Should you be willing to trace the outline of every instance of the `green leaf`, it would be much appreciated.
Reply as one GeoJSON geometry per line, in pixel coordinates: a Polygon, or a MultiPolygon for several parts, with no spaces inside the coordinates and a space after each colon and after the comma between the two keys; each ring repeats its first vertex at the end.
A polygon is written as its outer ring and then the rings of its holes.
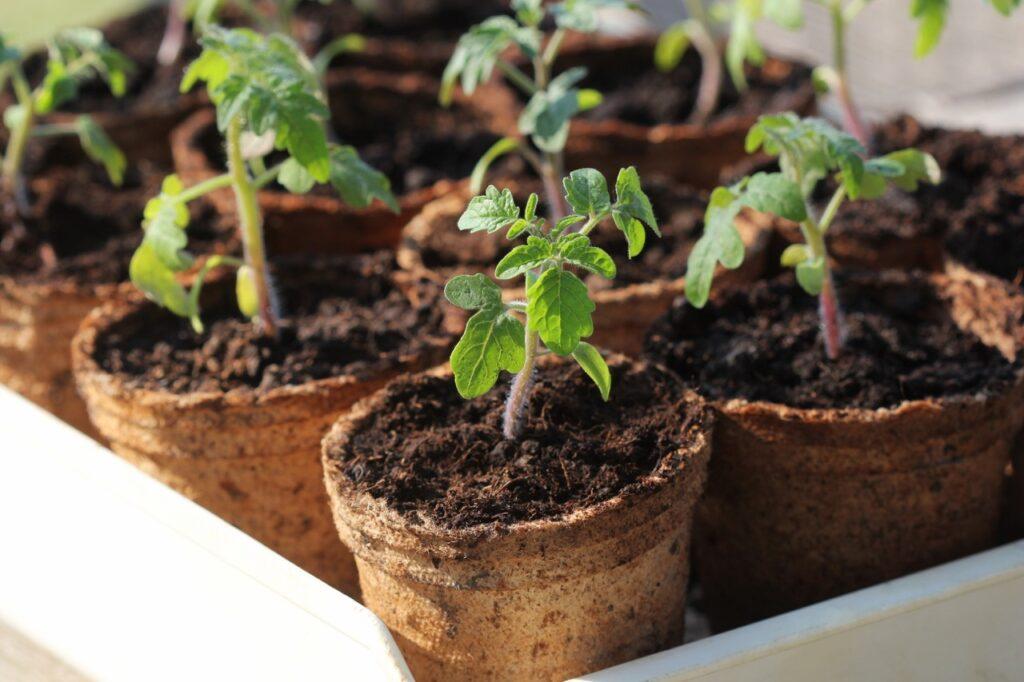
{"type": "Polygon", "coordinates": [[[583,216],[598,216],[606,214],[611,209],[611,201],[606,180],[600,172],[590,167],[572,171],[563,181],[565,196],[569,204],[576,213],[583,216]]]}
{"type": "Polygon", "coordinates": [[[584,88],[577,90],[578,108],[579,112],[589,111],[603,104],[604,98],[601,92],[595,89],[584,88]]]}
{"type": "Polygon", "coordinates": [[[144,209],[143,218],[144,242],[163,266],[175,272],[181,272],[191,267],[194,260],[184,249],[187,244],[186,229],[190,218],[186,205],[177,198],[183,190],[182,184],[176,175],[166,177],[160,194],[148,202],[144,209]]]}
{"type": "Polygon", "coordinates": [[[566,356],[574,351],[583,337],[590,336],[593,332],[592,313],[596,306],[589,298],[586,286],[578,277],[567,271],[558,268],[545,271],[529,288],[527,294],[527,312],[530,329],[538,332],[545,345],[556,354],[566,356]]]}
{"type": "Polygon", "coordinates": [[[520,211],[510,190],[506,188],[500,191],[492,185],[487,188],[484,195],[477,196],[471,199],[465,211],[459,218],[458,225],[460,230],[474,232],[485,231],[492,233],[502,229],[514,223],[519,217],[520,211]]]}
{"type": "Polygon", "coordinates": [[[485,177],[487,172],[492,164],[499,158],[509,153],[518,149],[520,145],[520,140],[512,137],[504,137],[495,142],[482,156],[474,168],[470,177],[470,191],[474,193],[478,193],[482,191],[485,177]]]}
{"type": "Polygon", "coordinates": [[[315,178],[299,163],[295,159],[289,158],[284,161],[277,179],[280,184],[286,188],[289,192],[297,194],[304,194],[312,190],[317,183],[315,178]]]}
{"type": "Polygon", "coordinates": [[[529,229],[531,223],[524,218],[520,218],[510,227],[505,237],[510,240],[514,240],[529,229]]]}
{"type": "Polygon", "coordinates": [[[10,105],[4,112],[3,119],[4,126],[9,130],[13,130],[19,126],[24,121],[25,113],[25,108],[21,105],[10,105]]]}
{"type": "MultiPolygon", "coordinates": [[[[323,121],[305,110],[288,106],[283,108],[278,129],[278,140],[283,142],[291,157],[303,166],[319,182],[327,182],[331,177],[333,163],[327,143],[327,139],[323,121]]],[[[358,156],[352,150],[346,157],[358,156]]]]}
{"type": "Polygon", "coordinates": [[[543,20],[544,14],[543,0],[512,0],[511,7],[519,21],[526,26],[536,26],[543,20]]]}
{"type": "Polygon", "coordinates": [[[356,208],[365,208],[371,205],[376,198],[397,214],[400,209],[398,202],[391,190],[391,184],[388,177],[363,161],[354,147],[349,146],[331,145],[330,150],[330,164],[329,179],[331,184],[347,204],[356,208]]]}
{"type": "Polygon", "coordinates": [[[447,106],[451,102],[455,85],[460,82],[464,93],[472,94],[480,84],[489,80],[500,55],[513,44],[518,46],[525,56],[532,59],[540,50],[541,34],[536,28],[520,26],[513,18],[506,16],[494,16],[473,27],[461,37],[443,74],[440,96],[441,103],[447,106]]]}
{"type": "Polygon", "coordinates": [[[770,173],[760,172],[749,178],[740,196],[743,205],[748,206],[758,211],[775,215],[796,222],[803,221],[807,217],[805,201],[799,186],[781,173],[770,173]]]}
{"type": "Polygon", "coordinates": [[[645,245],[646,239],[646,235],[643,224],[638,220],[621,211],[613,211],[613,220],[615,224],[623,233],[627,242],[627,254],[630,259],[641,253],[645,245]]]}
{"type": "Polygon", "coordinates": [[[609,279],[614,279],[617,273],[616,267],[613,259],[607,252],[598,247],[591,246],[590,240],[587,236],[579,234],[570,234],[562,237],[556,245],[560,253],[566,262],[609,279]]]}
{"type": "Polygon", "coordinates": [[[259,299],[254,270],[248,265],[243,265],[237,269],[236,278],[236,297],[239,310],[247,319],[254,319],[259,313],[259,299]]]}
{"type": "Polygon", "coordinates": [[[132,283],[151,300],[179,316],[190,317],[192,313],[188,295],[183,287],[178,281],[174,270],[170,269],[157,255],[151,242],[144,240],[133,255],[129,267],[129,273],[132,283]]]}
{"type": "Polygon", "coordinates": [[[123,96],[127,88],[127,76],[134,69],[134,65],[126,56],[106,42],[101,32],[96,29],[79,27],[62,30],[53,37],[49,44],[49,53],[52,61],[59,61],[65,66],[67,77],[77,81],[84,81],[94,78],[99,78],[106,82],[112,94],[117,97],[123,96]]]}
{"type": "Polygon", "coordinates": [[[586,76],[586,68],[576,67],[561,74],[550,82],[547,88],[534,94],[521,113],[518,122],[518,128],[522,134],[530,136],[536,146],[545,152],[558,153],[564,148],[568,135],[571,119],[579,110],[579,91],[573,87],[586,76]]]}
{"type": "Polygon", "coordinates": [[[598,388],[604,401],[609,401],[612,380],[608,366],[599,351],[589,343],[581,341],[573,352],[573,356],[584,371],[594,382],[598,388]]]}
{"type": "Polygon", "coordinates": [[[103,165],[112,183],[118,186],[122,185],[127,163],[126,158],[121,151],[105,133],[101,127],[95,123],[93,119],[85,114],[76,119],[75,126],[80,143],[83,149],[92,160],[103,165]]]}
{"type": "Polygon", "coordinates": [[[660,237],[661,233],[656,220],[650,200],[642,189],[641,180],[635,168],[631,166],[619,171],[616,182],[616,203],[612,210],[630,217],[644,224],[660,237]]]}
{"type": "Polygon", "coordinates": [[[790,244],[783,252],[780,259],[781,265],[785,267],[794,267],[807,260],[811,257],[810,251],[806,245],[800,244],[790,244]]]}
{"type": "Polygon", "coordinates": [[[823,287],[824,277],[824,260],[821,256],[803,261],[796,266],[796,278],[801,287],[809,294],[815,296],[821,293],[823,287]]]}
{"type": "Polygon", "coordinates": [[[713,191],[705,216],[704,232],[689,255],[685,285],[687,299],[694,306],[700,308],[704,306],[709,298],[712,281],[718,264],[730,269],[735,269],[742,264],[744,256],[744,245],[734,223],[735,219],[742,207],[739,197],[727,188],[719,187],[713,191]]]}
{"type": "Polygon", "coordinates": [[[457,389],[463,398],[468,399],[483,395],[494,386],[501,371],[516,373],[522,370],[525,362],[525,331],[521,322],[499,306],[489,306],[477,312],[469,319],[464,334],[454,349],[450,359],[457,389]]]}
{"type": "Polygon", "coordinates": [[[998,11],[1005,16],[1010,16],[1015,9],[1021,6],[1021,0],[989,0],[990,4],[998,11]]]}
{"type": "MultiPolygon", "coordinates": [[[[882,160],[899,167],[900,171],[886,176],[891,182],[902,190],[910,192],[917,191],[920,182],[927,182],[938,185],[942,178],[941,170],[933,155],[911,148],[890,153],[874,161],[882,160]]],[[[878,166],[868,162],[866,167],[875,170],[878,166]]]]}
{"type": "Polygon", "coordinates": [[[912,0],[911,7],[911,17],[919,22],[914,51],[915,57],[920,58],[930,53],[938,43],[945,28],[949,9],[949,0],[912,0]]]}
{"type": "Polygon", "coordinates": [[[530,270],[540,267],[554,254],[551,243],[544,239],[530,235],[526,244],[515,247],[505,257],[500,260],[495,269],[495,276],[499,279],[507,280],[521,275],[530,270]]]}
{"type": "Polygon", "coordinates": [[[571,214],[559,220],[555,227],[550,234],[551,238],[556,238],[564,232],[567,228],[571,226],[587,220],[586,216],[574,214],[571,214]]]}
{"type": "Polygon", "coordinates": [[[654,60],[656,67],[663,72],[673,71],[679,64],[690,45],[690,34],[689,21],[682,21],[672,25],[660,35],[655,47],[654,60]]]}
{"type": "Polygon", "coordinates": [[[804,17],[801,4],[801,0],[763,0],[763,9],[765,16],[782,27],[792,31],[801,28],[804,22],[804,17]]]}
{"type": "Polygon", "coordinates": [[[760,16],[761,9],[760,0],[737,0],[734,6],[728,41],[726,46],[725,61],[732,80],[738,90],[745,91],[748,85],[744,70],[746,61],[758,66],[764,63],[765,55],[755,33],[755,25],[760,16]]]}
{"type": "Polygon", "coordinates": [[[638,3],[625,0],[566,0],[550,7],[557,26],[561,28],[587,33],[595,32],[598,28],[598,10],[610,8],[636,10],[640,7],[638,3]]]}
{"type": "Polygon", "coordinates": [[[35,100],[35,108],[37,113],[42,114],[50,113],[65,103],[75,98],[78,92],[78,83],[68,72],[63,62],[52,59],[47,62],[47,70],[42,82],[37,90],[35,100]]]}
{"type": "Polygon", "coordinates": [[[502,293],[500,287],[484,275],[479,273],[472,275],[459,275],[452,278],[446,285],[444,291],[446,297],[452,304],[464,309],[471,310],[480,309],[491,306],[500,306],[502,302],[502,293]]]}

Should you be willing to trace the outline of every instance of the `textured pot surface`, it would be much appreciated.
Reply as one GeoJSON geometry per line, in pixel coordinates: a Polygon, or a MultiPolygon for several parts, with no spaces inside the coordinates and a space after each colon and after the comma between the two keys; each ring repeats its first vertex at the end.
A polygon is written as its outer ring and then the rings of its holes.
{"type": "Polygon", "coordinates": [[[709,436],[702,430],[687,445],[678,468],[655,475],[655,484],[641,494],[619,496],[565,516],[498,527],[488,525],[453,531],[427,521],[412,522],[381,501],[355,490],[336,458],[373,411],[381,409],[381,393],[362,402],[337,423],[324,442],[325,478],[340,536],[355,554],[365,603],[389,625],[417,680],[559,680],[631,659],[682,642],[692,509],[702,489],[709,450],[709,436]]]}
{"type": "Polygon", "coordinates": [[[90,315],[75,338],[72,349],[76,380],[93,422],[115,452],[159,480],[233,524],[313,574],[350,595],[359,594],[352,557],[336,537],[321,480],[318,444],[329,426],[354,403],[404,371],[415,371],[439,362],[444,352],[441,346],[419,357],[405,358],[400,366],[367,378],[343,376],[258,392],[253,390],[184,394],[128,386],[122,377],[103,370],[96,359],[98,339],[116,325],[129,330],[158,315],[170,314],[145,301],[104,306],[90,315]]]}
{"type": "MultiPolygon", "coordinates": [[[[973,553],[996,544],[1003,504],[1004,473],[1021,427],[1022,381],[1019,372],[1015,386],[1004,392],[905,402],[891,409],[800,409],[767,402],[721,401],[715,405],[718,414],[707,494],[696,512],[695,552],[706,596],[705,605],[717,629],[740,625],[973,553]]],[[[963,271],[930,277],[956,322],[1011,358],[1021,351],[1024,297],[995,279],[963,271]]]]}

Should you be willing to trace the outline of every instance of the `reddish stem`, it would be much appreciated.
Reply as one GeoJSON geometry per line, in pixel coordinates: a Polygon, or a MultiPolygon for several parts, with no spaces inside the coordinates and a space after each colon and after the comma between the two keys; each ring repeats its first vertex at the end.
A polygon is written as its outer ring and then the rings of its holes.
{"type": "Polygon", "coordinates": [[[831,273],[826,272],[822,290],[819,296],[819,311],[827,358],[834,361],[839,357],[845,338],[845,326],[844,317],[839,303],[831,273]]]}

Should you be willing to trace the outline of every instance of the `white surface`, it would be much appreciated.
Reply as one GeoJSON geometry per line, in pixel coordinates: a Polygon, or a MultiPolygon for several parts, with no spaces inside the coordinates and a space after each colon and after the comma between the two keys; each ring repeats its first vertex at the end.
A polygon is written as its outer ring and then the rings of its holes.
{"type": "Polygon", "coordinates": [[[0,386],[0,421],[4,442],[0,462],[0,619],[90,678],[101,682],[269,680],[411,680],[389,632],[369,611],[190,502],[142,474],[100,446],[0,386]]]}
{"type": "Polygon", "coordinates": [[[1024,679],[1024,540],[1003,547],[626,664],[577,679],[589,682],[659,681],[748,682],[775,680],[790,682],[845,681],[956,682],[989,681],[1019,682],[1024,679]]]}

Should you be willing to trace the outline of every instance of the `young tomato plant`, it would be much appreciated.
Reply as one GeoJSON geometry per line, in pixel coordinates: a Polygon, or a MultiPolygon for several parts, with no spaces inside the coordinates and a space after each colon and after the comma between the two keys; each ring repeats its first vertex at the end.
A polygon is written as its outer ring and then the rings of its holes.
{"type": "Polygon", "coordinates": [[[211,269],[224,265],[237,268],[236,288],[239,310],[247,317],[257,319],[264,334],[275,335],[280,317],[268,271],[257,191],[275,180],[291,192],[306,193],[319,183],[330,183],[346,202],[361,209],[380,199],[395,211],[399,210],[387,177],[365,164],[353,147],[328,143],[325,122],[329,115],[314,71],[294,43],[282,35],[265,37],[246,29],[227,30],[212,25],[201,40],[203,51],[186,71],[181,88],[185,92],[202,80],[217,111],[217,124],[226,141],[228,172],[187,189],[175,175],[165,179],[161,194],[150,201],[145,209],[143,226],[145,235],[130,264],[131,279],[149,298],[178,315],[189,318],[198,334],[203,331],[198,303],[204,278],[211,269]],[[196,260],[187,251],[188,203],[215,190],[231,187],[235,193],[238,223],[244,250],[243,259],[211,255],[200,270],[190,292],[175,277],[193,266],[196,260]],[[276,150],[285,158],[268,167],[268,157],[276,150]]]}
{"type": "MultiPolygon", "coordinates": [[[[191,22],[201,34],[209,26],[214,25],[225,6],[230,6],[246,17],[249,23],[263,33],[279,33],[290,35],[295,27],[294,17],[296,9],[302,0],[269,0],[265,2],[255,2],[251,0],[170,0],[165,32],[157,53],[158,63],[167,66],[175,63],[179,58],[187,36],[187,25],[191,22]]],[[[313,66],[322,76],[333,59],[344,53],[362,50],[366,42],[361,36],[350,34],[336,39],[321,49],[313,58],[313,66]]],[[[332,4],[333,0],[315,0],[324,5],[332,4]]]]}
{"type": "Polygon", "coordinates": [[[691,116],[691,123],[704,124],[717,108],[721,93],[724,63],[737,90],[743,93],[748,87],[744,69],[747,62],[760,66],[764,61],[765,55],[754,31],[755,23],[764,16],[787,28],[796,29],[802,25],[803,19],[798,0],[735,0],[731,4],[719,3],[709,9],[702,0],[682,0],[689,18],[673,24],[660,35],[655,50],[655,63],[659,70],[667,72],[676,68],[692,44],[701,59],[701,74],[695,108],[691,116]],[[716,38],[720,25],[729,25],[729,35],[724,56],[719,51],[716,38]]]}
{"type": "Polygon", "coordinates": [[[733,222],[742,210],[747,207],[799,223],[805,243],[789,246],[782,255],[782,265],[794,268],[798,283],[808,293],[818,297],[826,354],[832,360],[839,356],[844,340],[843,315],[833,281],[826,244],[827,231],[846,199],[875,199],[882,196],[890,184],[905,191],[914,191],[923,180],[937,185],[941,176],[933,156],[913,149],[905,149],[872,159],[864,159],[865,149],[855,138],[816,118],[802,119],[791,113],[761,117],[748,133],[745,146],[750,154],[760,150],[779,158],[780,172],[759,172],[730,187],[719,187],[712,193],[706,213],[704,232],[689,256],[686,280],[686,297],[694,306],[703,307],[708,299],[715,271],[719,263],[728,268],[737,268],[742,262],[745,248],[733,222]],[[824,209],[819,213],[812,199],[817,184],[833,177],[836,187],[824,209]]]}
{"type": "Polygon", "coordinates": [[[484,154],[473,173],[471,185],[474,192],[479,192],[489,166],[503,155],[517,150],[541,177],[552,222],[556,222],[567,212],[559,190],[558,179],[564,175],[564,148],[568,137],[571,119],[578,113],[599,104],[602,98],[596,91],[577,87],[587,74],[585,67],[574,68],[557,75],[552,74],[552,68],[568,30],[589,33],[598,30],[598,9],[613,7],[635,9],[637,4],[626,0],[570,0],[548,5],[539,0],[512,0],[515,17],[505,15],[492,17],[473,27],[461,38],[443,75],[440,99],[443,105],[450,104],[455,86],[460,83],[464,93],[472,94],[480,84],[489,80],[496,67],[508,81],[530,98],[518,120],[520,136],[501,139],[484,154]],[[506,51],[514,46],[521,56],[532,63],[532,76],[528,75],[506,58],[506,51]],[[546,38],[540,26],[550,14],[556,29],[546,38]]]}
{"type": "Polygon", "coordinates": [[[616,274],[615,262],[607,252],[591,244],[589,234],[609,218],[625,234],[630,258],[640,253],[646,240],[645,226],[660,236],[653,211],[634,167],[620,170],[616,183],[616,198],[612,202],[604,175],[593,169],[576,170],[563,180],[565,198],[572,212],[554,224],[537,216],[538,195],[531,194],[522,213],[509,190],[489,186],[484,194],[473,198],[457,224],[462,231],[492,233],[508,228],[508,239],[526,238],[526,243],[513,248],[496,266],[495,276],[500,279],[525,278],[525,301],[504,302],[500,288],[484,274],[455,276],[445,287],[446,298],[456,306],[475,311],[450,358],[459,395],[468,399],[484,394],[494,386],[502,370],[515,374],[504,413],[503,431],[506,438],[517,439],[521,433],[524,410],[529,400],[537,357],[549,351],[561,356],[573,356],[607,401],[611,387],[610,371],[598,350],[584,340],[594,332],[592,317],[595,306],[583,281],[568,268],[578,268],[612,280],[616,274]]]}
{"type": "Polygon", "coordinates": [[[68,135],[76,135],[88,156],[104,166],[112,182],[121,185],[126,164],[124,156],[91,117],[83,115],[66,124],[46,124],[39,120],[75,98],[80,84],[94,78],[102,78],[115,96],[123,96],[126,85],[126,74],[132,67],[131,62],[122,54],[108,45],[99,31],[85,27],[61,31],[48,44],[48,61],[42,81],[33,88],[26,77],[21,52],[9,46],[0,35],[0,91],[9,81],[15,94],[15,102],[3,112],[3,121],[10,133],[0,172],[3,194],[13,200],[19,212],[24,215],[28,208],[23,185],[24,159],[31,138],[68,135]]]}

